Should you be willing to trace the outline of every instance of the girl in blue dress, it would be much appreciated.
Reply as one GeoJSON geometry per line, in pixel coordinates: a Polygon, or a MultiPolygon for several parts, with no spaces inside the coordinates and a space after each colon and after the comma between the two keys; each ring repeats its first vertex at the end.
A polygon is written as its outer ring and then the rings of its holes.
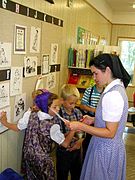
{"type": "Polygon", "coordinates": [[[128,100],[125,89],[130,81],[130,77],[122,65],[120,60],[118,56],[110,54],[101,54],[96,57],[90,62],[91,70],[92,71],[94,80],[101,85],[106,86],[102,94],[97,107],[95,115],[95,119],[89,116],[84,116],[83,122],[70,122],[69,127],[70,125],[71,130],[81,130],[93,135],[88,147],[82,170],[80,180],[126,180],[126,155],[125,146],[122,137],[125,127],[127,119],[128,111],[128,100]],[[90,125],[94,119],[94,127],[90,125]]]}

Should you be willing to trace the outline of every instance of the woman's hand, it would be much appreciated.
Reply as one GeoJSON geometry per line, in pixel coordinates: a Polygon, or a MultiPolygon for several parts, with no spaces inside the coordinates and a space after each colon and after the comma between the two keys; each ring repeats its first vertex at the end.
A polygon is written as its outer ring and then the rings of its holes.
{"type": "Polygon", "coordinates": [[[71,121],[68,125],[70,126],[68,127],[72,130],[76,130],[75,131],[81,130],[81,127],[82,123],[77,121],[71,121]]]}
{"type": "Polygon", "coordinates": [[[94,124],[94,117],[88,116],[89,115],[84,115],[82,120],[81,118],[81,122],[82,122],[88,125],[94,124]]]}

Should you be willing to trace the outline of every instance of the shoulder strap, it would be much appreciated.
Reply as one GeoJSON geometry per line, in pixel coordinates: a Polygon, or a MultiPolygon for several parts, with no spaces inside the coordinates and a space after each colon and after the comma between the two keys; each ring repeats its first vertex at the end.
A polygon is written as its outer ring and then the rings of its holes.
{"type": "Polygon", "coordinates": [[[93,85],[90,92],[89,101],[89,106],[91,103],[91,98],[94,88],[94,87],[93,85]]]}

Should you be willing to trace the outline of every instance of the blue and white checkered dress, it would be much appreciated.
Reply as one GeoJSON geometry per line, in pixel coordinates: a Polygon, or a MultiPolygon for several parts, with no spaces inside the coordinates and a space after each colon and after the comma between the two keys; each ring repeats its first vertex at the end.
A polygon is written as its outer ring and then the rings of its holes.
{"type": "MultiPolygon", "coordinates": [[[[123,133],[127,119],[128,109],[128,100],[125,91],[124,87],[120,85],[115,85],[115,86],[111,88],[108,92],[110,92],[114,90],[119,91],[124,101],[124,107],[123,111],[115,137],[111,139],[109,138],[104,138],[93,136],[90,142],[86,155],[81,174],[81,176],[80,180],[125,180],[126,178],[126,159],[125,146],[123,141],[122,138],[123,133]]],[[[105,94],[105,93],[101,95],[101,98],[98,105],[95,118],[95,127],[103,128],[106,126],[105,123],[102,118],[102,99],[105,94]]],[[[117,96],[116,99],[117,101],[117,96]]]]}

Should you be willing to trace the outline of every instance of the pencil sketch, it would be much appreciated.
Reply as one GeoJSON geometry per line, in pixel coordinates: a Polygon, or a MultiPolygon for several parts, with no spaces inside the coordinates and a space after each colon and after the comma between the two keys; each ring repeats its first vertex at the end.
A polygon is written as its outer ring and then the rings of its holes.
{"type": "Polygon", "coordinates": [[[10,67],[11,65],[11,45],[12,47],[11,43],[0,42],[0,67],[10,67]]]}
{"type": "Polygon", "coordinates": [[[51,60],[50,65],[57,64],[57,60],[58,56],[57,58],[58,54],[58,44],[54,43],[52,43],[51,46],[51,60]]]}
{"type": "Polygon", "coordinates": [[[11,73],[10,88],[10,96],[14,96],[22,93],[22,87],[23,73],[23,67],[15,67],[11,68],[11,73]]]}
{"type": "Polygon", "coordinates": [[[33,26],[31,28],[30,43],[30,52],[33,53],[39,53],[40,49],[40,33],[41,29],[33,26]]]}
{"type": "Polygon", "coordinates": [[[9,99],[9,82],[5,82],[3,83],[4,82],[0,83],[0,108],[2,108],[9,105],[10,104],[9,99]]]}
{"type": "Polygon", "coordinates": [[[15,97],[14,113],[14,121],[16,121],[20,119],[23,115],[26,110],[26,94],[24,93],[15,97]]]}
{"type": "Polygon", "coordinates": [[[48,54],[44,54],[42,60],[42,72],[43,76],[44,74],[48,74],[49,72],[49,55],[48,54]]]}
{"type": "Polygon", "coordinates": [[[55,73],[50,73],[47,77],[47,89],[50,90],[50,89],[55,88],[56,84],[56,73],[54,72],[55,73]]]}
{"type": "Polygon", "coordinates": [[[37,57],[35,56],[30,56],[28,57],[24,57],[25,72],[25,77],[28,77],[37,75],[37,57]]]}

